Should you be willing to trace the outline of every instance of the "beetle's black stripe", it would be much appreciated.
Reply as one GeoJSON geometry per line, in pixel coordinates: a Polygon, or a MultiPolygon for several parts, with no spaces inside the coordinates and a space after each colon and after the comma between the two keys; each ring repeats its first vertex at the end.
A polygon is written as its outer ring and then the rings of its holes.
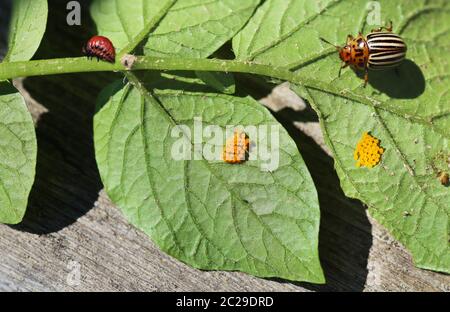
{"type": "Polygon", "coordinates": [[[369,52],[368,67],[372,69],[382,69],[390,67],[397,66],[405,58],[407,49],[406,45],[401,37],[393,33],[387,32],[376,32],[370,34],[366,36],[369,52]]]}
{"type": "Polygon", "coordinates": [[[382,41],[371,41],[370,44],[372,46],[393,46],[406,47],[405,43],[404,42],[389,40],[384,40],[382,41]]]}
{"type": "Polygon", "coordinates": [[[379,37],[384,37],[401,38],[400,36],[394,33],[388,32],[374,32],[376,33],[371,33],[367,35],[367,39],[379,37]]]}
{"type": "Polygon", "coordinates": [[[383,60],[387,59],[400,57],[404,57],[406,53],[403,51],[387,51],[385,52],[372,53],[369,55],[369,59],[378,60],[383,60]]]}
{"type": "Polygon", "coordinates": [[[385,52],[389,52],[393,53],[400,52],[406,52],[406,47],[402,46],[374,46],[376,47],[371,46],[370,48],[370,52],[372,53],[385,52]]]}
{"type": "Polygon", "coordinates": [[[400,40],[395,39],[391,38],[380,37],[378,38],[368,40],[368,42],[372,42],[374,43],[381,42],[398,43],[404,44],[404,41],[400,39],[400,40]]]}
{"type": "Polygon", "coordinates": [[[377,65],[379,64],[374,64],[376,65],[368,63],[368,65],[367,67],[372,70],[382,70],[398,66],[401,63],[399,62],[395,63],[385,64],[377,65]]]}
{"type": "Polygon", "coordinates": [[[381,38],[385,38],[387,40],[392,40],[403,41],[402,38],[396,35],[384,35],[374,36],[368,35],[367,37],[367,41],[374,40],[379,40],[381,38]]]}
{"type": "Polygon", "coordinates": [[[404,41],[400,40],[393,40],[388,38],[382,37],[374,39],[372,39],[367,41],[367,43],[370,45],[383,44],[390,44],[405,45],[404,41]]]}
{"type": "Polygon", "coordinates": [[[402,52],[406,53],[406,47],[391,47],[377,46],[375,47],[370,47],[370,50],[369,50],[371,54],[387,52],[385,53],[397,53],[402,52]]]}
{"type": "Polygon", "coordinates": [[[369,41],[367,42],[369,46],[383,45],[387,46],[390,45],[397,46],[401,46],[405,47],[406,46],[404,42],[397,41],[385,40],[379,40],[375,41],[369,41]]]}
{"type": "Polygon", "coordinates": [[[372,69],[381,69],[383,68],[395,66],[402,62],[405,57],[406,53],[404,52],[393,53],[389,51],[387,52],[382,52],[370,54],[368,62],[368,67],[372,69]]]}
{"type": "Polygon", "coordinates": [[[382,53],[378,54],[370,55],[369,60],[369,62],[374,63],[395,62],[400,61],[405,58],[405,53],[385,54],[380,54],[382,53]]]}
{"type": "Polygon", "coordinates": [[[402,38],[396,35],[392,36],[387,35],[373,36],[368,35],[367,37],[367,41],[372,41],[379,40],[384,38],[386,40],[391,40],[403,42],[402,38]]]}
{"type": "Polygon", "coordinates": [[[367,42],[369,46],[371,45],[375,45],[384,44],[382,45],[388,44],[406,46],[402,38],[395,34],[391,33],[373,33],[368,35],[367,36],[367,42]]]}
{"type": "Polygon", "coordinates": [[[377,51],[370,53],[370,56],[374,58],[387,58],[391,57],[395,55],[401,55],[405,56],[406,52],[407,51],[401,50],[384,50],[382,51],[377,51]]]}

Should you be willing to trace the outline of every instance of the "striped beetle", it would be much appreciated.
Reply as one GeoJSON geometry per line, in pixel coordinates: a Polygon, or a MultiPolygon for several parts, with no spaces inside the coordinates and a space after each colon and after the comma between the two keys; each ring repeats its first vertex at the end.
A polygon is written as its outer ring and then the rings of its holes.
{"type": "Polygon", "coordinates": [[[341,70],[349,65],[355,69],[359,69],[364,70],[364,86],[366,86],[368,79],[368,70],[380,70],[397,66],[404,60],[407,50],[407,46],[401,37],[392,32],[392,21],[388,27],[382,27],[372,30],[365,38],[360,31],[357,37],[350,35],[347,36],[347,41],[344,47],[337,46],[322,38],[319,38],[326,43],[334,46],[339,52],[339,56],[343,63],[339,71],[340,77],[341,70]]]}

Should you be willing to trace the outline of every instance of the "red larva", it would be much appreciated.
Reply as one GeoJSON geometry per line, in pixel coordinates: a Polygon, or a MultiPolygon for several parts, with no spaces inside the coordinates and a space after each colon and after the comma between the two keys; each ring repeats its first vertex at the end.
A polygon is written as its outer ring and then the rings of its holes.
{"type": "Polygon", "coordinates": [[[102,60],[113,63],[115,62],[115,49],[111,41],[107,38],[103,36],[94,36],[89,40],[83,48],[83,53],[89,58],[93,57],[97,57],[98,60],[102,60]]]}

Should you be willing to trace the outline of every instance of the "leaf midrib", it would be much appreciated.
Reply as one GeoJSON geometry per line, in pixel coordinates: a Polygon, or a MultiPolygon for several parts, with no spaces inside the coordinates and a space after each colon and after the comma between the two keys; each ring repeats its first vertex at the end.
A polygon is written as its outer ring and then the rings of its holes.
{"type": "Polygon", "coordinates": [[[180,251],[186,256],[185,250],[182,248],[177,236],[171,224],[168,220],[165,214],[164,210],[161,206],[160,200],[158,194],[159,194],[156,190],[154,181],[151,174],[150,169],[151,168],[149,156],[147,152],[148,148],[146,140],[145,129],[144,129],[146,124],[144,116],[145,114],[145,97],[141,95],[140,110],[140,123],[139,128],[141,132],[141,144],[143,144],[144,153],[145,165],[146,174],[149,185],[152,191],[155,203],[160,213],[162,219],[168,228],[172,235],[175,244],[178,250],[180,251]]]}

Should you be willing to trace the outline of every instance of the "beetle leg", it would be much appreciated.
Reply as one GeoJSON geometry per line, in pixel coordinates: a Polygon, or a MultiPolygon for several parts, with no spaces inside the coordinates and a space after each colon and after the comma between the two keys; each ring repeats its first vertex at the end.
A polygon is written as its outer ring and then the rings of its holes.
{"type": "Polygon", "coordinates": [[[388,32],[392,32],[393,26],[392,20],[390,20],[390,23],[388,27],[385,27],[388,32]]]}
{"type": "Polygon", "coordinates": [[[364,82],[364,88],[365,88],[367,84],[369,79],[368,74],[368,69],[369,68],[365,67],[364,82]]]}
{"type": "Polygon", "coordinates": [[[338,77],[342,76],[341,75],[341,73],[342,69],[347,67],[348,65],[348,63],[343,63],[340,68],[338,73],[338,77]]]}
{"type": "Polygon", "coordinates": [[[389,26],[383,26],[376,29],[372,29],[371,33],[372,32],[380,32],[384,29],[389,32],[392,32],[393,27],[392,25],[392,21],[390,21],[389,26]]]}

